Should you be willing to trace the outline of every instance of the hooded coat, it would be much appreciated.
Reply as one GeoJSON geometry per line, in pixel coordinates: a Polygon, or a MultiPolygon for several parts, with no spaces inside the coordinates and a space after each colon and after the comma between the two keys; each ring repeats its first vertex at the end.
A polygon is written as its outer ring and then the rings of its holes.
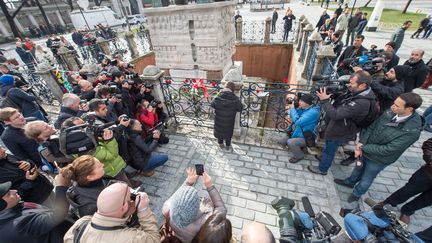
{"type": "Polygon", "coordinates": [[[237,96],[233,92],[228,89],[223,89],[216,98],[212,101],[211,105],[215,110],[214,134],[215,137],[219,139],[231,139],[233,135],[234,126],[236,114],[237,112],[241,112],[242,108],[242,104],[237,96]]]}

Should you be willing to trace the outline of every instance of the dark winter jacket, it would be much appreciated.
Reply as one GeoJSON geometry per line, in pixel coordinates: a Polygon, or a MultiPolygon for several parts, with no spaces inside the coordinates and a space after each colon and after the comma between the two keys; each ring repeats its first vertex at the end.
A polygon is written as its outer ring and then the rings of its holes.
{"type": "Polygon", "coordinates": [[[361,14],[357,14],[355,15],[350,17],[349,21],[348,22],[348,28],[349,30],[353,30],[356,29],[359,23],[361,18],[361,14]]]}
{"type": "Polygon", "coordinates": [[[406,74],[404,78],[405,84],[405,92],[410,92],[414,89],[420,87],[424,82],[428,73],[428,68],[426,64],[425,64],[423,60],[419,60],[421,61],[414,63],[410,63],[408,59],[404,64],[405,65],[410,67],[410,69],[406,74]]]}
{"type": "Polygon", "coordinates": [[[368,22],[369,21],[365,18],[361,18],[359,22],[356,29],[357,35],[358,35],[362,34],[368,22]]]}
{"type": "Polygon", "coordinates": [[[357,132],[361,129],[356,125],[360,122],[363,121],[369,112],[370,102],[376,98],[372,90],[369,88],[359,93],[349,93],[338,98],[332,106],[328,99],[321,101],[321,108],[324,113],[327,126],[325,130],[325,139],[336,140],[346,142],[355,140],[357,132]]]}
{"type": "Polygon", "coordinates": [[[344,45],[340,38],[335,42],[334,42],[330,40],[325,42],[324,45],[331,45],[333,48],[333,50],[336,55],[336,57],[340,55],[343,48],[343,44],[344,45]]]}
{"type": "Polygon", "coordinates": [[[20,57],[23,62],[27,64],[28,63],[33,63],[34,60],[32,54],[28,52],[24,49],[22,48],[16,47],[16,49],[15,49],[17,53],[20,57]]]}
{"type": "Polygon", "coordinates": [[[0,228],[1,242],[28,243],[63,243],[63,236],[71,225],[63,221],[67,216],[69,204],[68,205],[66,198],[66,193],[67,187],[61,186],[57,186],[55,192],[56,196],[54,209],[50,209],[41,205],[24,203],[11,208],[0,211],[0,228]]]}
{"type": "Polygon", "coordinates": [[[357,49],[356,50],[354,45],[351,46],[348,46],[342,53],[340,57],[338,63],[339,61],[339,66],[342,64],[343,60],[347,59],[348,58],[352,58],[359,57],[363,55],[363,52],[367,51],[367,49],[365,47],[361,46],[357,49]]]}
{"type": "Polygon", "coordinates": [[[398,64],[400,59],[399,56],[395,55],[397,54],[393,52],[395,51],[393,51],[392,59],[387,64],[385,67],[385,68],[387,71],[394,67],[395,66],[399,65],[398,64]]]}
{"type": "Polygon", "coordinates": [[[129,135],[128,140],[128,152],[131,159],[128,163],[130,165],[134,168],[138,170],[141,170],[146,167],[146,166],[151,155],[151,152],[156,148],[158,144],[158,140],[151,140],[151,142],[150,143],[146,143],[145,139],[141,137],[141,135],[137,133],[133,132],[129,135]]]}
{"type": "Polygon", "coordinates": [[[278,14],[276,10],[274,13],[273,11],[272,20],[272,24],[275,24],[278,18],[278,14]]]}
{"type": "Polygon", "coordinates": [[[408,118],[399,122],[391,122],[395,114],[388,110],[383,114],[363,132],[359,140],[363,145],[362,149],[364,157],[376,162],[388,165],[396,161],[403,153],[410,146],[419,139],[424,122],[421,116],[415,112],[408,118]]]}
{"type": "Polygon", "coordinates": [[[291,31],[292,27],[293,20],[297,19],[296,18],[295,16],[291,14],[292,15],[285,15],[283,18],[284,21],[285,19],[284,26],[284,30],[287,31],[291,31]]]}
{"type": "Polygon", "coordinates": [[[0,96],[4,96],[8,95],[9,98],[16,104],[21,108],[21,111],[24,117],[28,117],[35,112],[39,110],[40,110],[38,105],[36,102],[36,97],[30,94],[29,94],[18,88],[13,88],[13,86],[11,85],[5,85],[7,86],[2,86],[0,90],[0,96]]]}
{"type": "Polygon", "coordinates": [[[56,121],[55,120],[54,126],[56,129],[60,129],[61,126],[66,119],[73,117],[79,117],[85,112],[81,110],[74,110],[68,107],[62,106],[61,105],[60,113],[56,121]]]}
{"type": "Polygon", "coordinates": [[[391,107],[394,101],[400,94],[404,93],[404,83],[403,81],[393,80],[393,81],[383,79],[385,80],[375,80],[371,83],[371,87],[379,102],[380,106],[380,112],[382,113],[387,110],[391,107]]]}
{"type": "Polygon", "coordinates": [[[211,105],[215,110],[215,114],[216,114],[215,118],[214,129],[214,136],[219,139],[231,139],[233,135],[233,132],[236,114],[237,112],[241,112],[242,108],[242,105],[239,99],[233,92],[229,91],[224,91],[227,89],[223,89],[216,98],[212,101],[211,105]]]}
{"type": "Polygon", "coordinates": [[[420,23],[419,28],[423,28],[423,29],[427,28],[428,24],[429,24],[430,20],[429,18],[424,18],[420,23]]]}
{"type": "Polygon", "coordinates": [[[330,16],[326,13],[325,15],[321,15],[319,20],[316,25],[316,28],[320,29],[322,25],[326,24],[325,23],[325,20],[330,18],[330,16]]]}
{"type": "Polygon", "coordinates": [[[84,45],[83,36],[83,35],[77,32],[74,32],[71,36],[74,43],[80,47],[82,47],[84,45]]]}
{"type": "Polygon", "coordinates": [[[10,151],[16,157],[21,160],[28,160],[36,162],[37,165],[39,166],[43,165],[38,151],[39,144],[34,140],[27,138],[24,133],[23,129],[17,128],[11,126],[7,126],[1,137],[2,140],[5,145],[10,151]]]}
{"type": "Polygon", "coordinates": [[[23,201],[30,202],[34,202],[40,204],[46,200],[52,192],[53,186],[44,176],[40,175],[34,180],[26,180],[26,172],[22,170],[17,166],[19,166],[18,159],[12,155],[7,155],[7,157],[3,159],[0,159],[0,183],[4,183],[8,181],[12,182],[12,187],[10,188],[17,190],[23,201]]]}
{"type": "Polygon", "coordinates": [[[77,209],[80,217],[88,215],[93,215],[97,210],[97,204],[96,206],[97,199],[101,191],[107,186],[109,182],[113,178],[108,177],[106,178],[102,178],[96,181],[91,182],[86,185],[80,185],[76,184],[76,185],[70,187],[67,191],[67,197],[69,202],[73,208],[77,209]]]}

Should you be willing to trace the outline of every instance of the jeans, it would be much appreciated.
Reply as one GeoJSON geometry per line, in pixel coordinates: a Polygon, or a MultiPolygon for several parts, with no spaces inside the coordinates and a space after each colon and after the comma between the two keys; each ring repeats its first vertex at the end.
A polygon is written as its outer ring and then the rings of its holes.
{"type": "Polygon", "coordinates": [[[289,31],[290,30],[285,29],[283,38],[283,42],[287,42],[288,41],[289,31]]]}
{"type": "Polygon", "coordinates": [[[432,105],[428,107],[423,114],[423,116],[425,119],[426,124],[427,126],[432,125],[432,105]]]}
{"type": "MultiPolygon", "coordinates": [[[[231,138],[229,139],[225,139],[225,143],[227,147],[231,146],[231,138]]],[[[224,139],[218,139],[218,144],[223,144],[224,143],[224,139]]]]}
{"type": "Polygon", "coordinates": [[[432,26],[428,26],[425,30],[422,38],[427,38],[431,35],[432,31],[432,26]]]}
{"type": "Polygon", "coordinates": [[[399,204],[404,203],[412,197],[417,195],[419,195],[406,204],[401,207],[401,213],[409,216],[415,213],[415,211],[432,205],[432,180],[426,173],[422,167],[414,173],[406,184],[401,188],[395,192],[390,195],[384,202],[390,204],[395,207],[399,204]]]}
{"type": "Polygon", "coordinates": [[[27,116],[28,117],[33,117],[37,118],[37,119],[42,121],[49,122],[47,119],[39,109],[38,111],[36,111],[27,116]]]}
{"type": "Polygon", "coordinates": [[[152,154],[149,159],[145,167],[141,169],[146,170],[152,170],[164,164],[168,159],[168,155],[164,154],[152,154]]]}
{"type": "Polygon", "coordinates": [[[272,22],[271,29],[271,33],[275,33],[276,27],[276,22],[272,22]]]}
{"type": "Polygon", "coordinates": [[[347,31],[346,44],[345,44],[346,46],[353,45],[355,34],[356,36],[356,30],[355,28],[353,29],[348,29],[347,31]]]}
{"type": "Polygon", "coordinates": [[[322,156],[323,156],[322,159],[319,164],[319,168],[321,172],[327,172],[327,170],[331,167],[334,157],[339,146],[340,146],[345,143],[344,142],[336,140],[331,140],[327,139],[325,142],[324,148],[322,156]]]}
{"type": "Polygon", "coordinates": [[[350,177],[346,178],[344,182],[348,185],[354,186],[353,193],[354,196],[359,197],[367,192],[367,191],[373,182],[376,176],[388,165],[375,162],[363,156],[362,159],[363,162],[361,166],[356,165],[352,172],[350,177]]]}
{"type": "Polygon", "coordinates": [[[292,153],[293,153],[293,157],[297,159],[301,159],[305,156],[303,152],[302,148],[306,147],[306,143],[304,138],[289,138],[286,134],[285,136],[279,139],[278,140],[279,143],[283,145],[287,145],[292,153]]]}

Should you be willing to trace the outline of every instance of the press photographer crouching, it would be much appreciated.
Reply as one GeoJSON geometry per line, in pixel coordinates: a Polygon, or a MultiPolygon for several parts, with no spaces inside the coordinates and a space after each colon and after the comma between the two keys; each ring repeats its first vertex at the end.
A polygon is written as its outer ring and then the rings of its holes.
{"type": "Polygon", "coordinates": [[[324,134],[325,142],[322,159],[320,161],[319,166],[308,165],[308,170],[317,174],[326,175],[332,163],[338,147],[355,140],[360,129],[367,126],[372,123],[376,116],[370,117],[368,116],[375,104],[375,95],[370,87],[371,79],[370,74],[364,71],[360,71],[351,75],[348,86],[348,91],[344,94],[338,96],[331,104],[331,94],[328,94],[325,87],[316,92],[321,104],[321,109],[324,113],[324,120],[326,125],[324,134]]]}
{"type": "Polygon", "coordinates": [[[289,159],[289,163],[296,163],[304,158],[304,154],[302,148],[307,147],[307,140],[309,141],[309,145],[315,142],[315,128],[319,120],[320,114],[320,107],[313,104],[314,99],[313,95],[304,93],[305,94],[298,94],[298,100],[294,101],[294,108],[290,109],[290,117],[292,122],[288,130],[286,135],[278,140],[279,144],[287,145],[292,152],[293,153],[293,157],[289,159]]]}
{"type": "MultiPolygon", "coordinates": [[[[98,159],[104,166],[104,170],[106,175],[131,184],[124,170],[126,164],[122,157],[120,156],[119,145],[117,141],[114,137],[114,133],[116,132],[116,126],[111,123],[107,124],[96,125],[91,119],[87,124],[80,118],[73,117],[68,119],[63,123],[60,135],[61,146],[63,149],[63,153],[67,155],[92,155],[98,159]]],[[[123,129],[129,125],[129,121],[120,120],[119,130],[123,129]]]]}
{"type": "Polygon", "coordinates": [[[159,229],[155,215],[151,210],[149,206],[149,199],[146,193],[132,191],[132,189],[124,183],[115,183],[104,189],[99,195],[97,199],[97,212],[92,216],[86,216],[80,219],[69,229],[64,238],[65,243],[79,242],[84,243],[109,242],[133,242],[160,243],[159,229]],[[128,222],[135,213],[137,216],[139,225],[132,227],[128,227],[128,222]]]}
{"type": "Polygon", "coordinates": [[[153,176],[155,168],[164,164],[168,160],[168,156],[165,154],[151,154],[158,145],[158,141],[161,137],[161,132],[156,129],[152,131],[150,135],[150,139],[142,138],[142,125],[139,121],[131,119],[129,127],[130,127],[130,131],[127,139],[128,151],[131,160],[127,162],[130,166],[142,172],[140,174],[144,176],[153,176]]]}

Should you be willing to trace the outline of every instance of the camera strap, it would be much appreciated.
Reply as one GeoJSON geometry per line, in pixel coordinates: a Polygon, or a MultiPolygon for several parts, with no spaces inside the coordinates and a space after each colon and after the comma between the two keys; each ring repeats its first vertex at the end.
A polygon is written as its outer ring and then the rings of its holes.
{"type": "Polygon", "coordinates": [[[74,232],[74,239],[73,243],[80,243],[80,241],[82,237],[85,230],[89,224],[90,222],[91,227],[97,230],[106,231],[118,230],[127,228],[127,226],[126,225],[116,226],[110,226],[112,227],[98,225],[90,221],[92,220],[90,218],[89,220],[83,221],[74,232]]]}

